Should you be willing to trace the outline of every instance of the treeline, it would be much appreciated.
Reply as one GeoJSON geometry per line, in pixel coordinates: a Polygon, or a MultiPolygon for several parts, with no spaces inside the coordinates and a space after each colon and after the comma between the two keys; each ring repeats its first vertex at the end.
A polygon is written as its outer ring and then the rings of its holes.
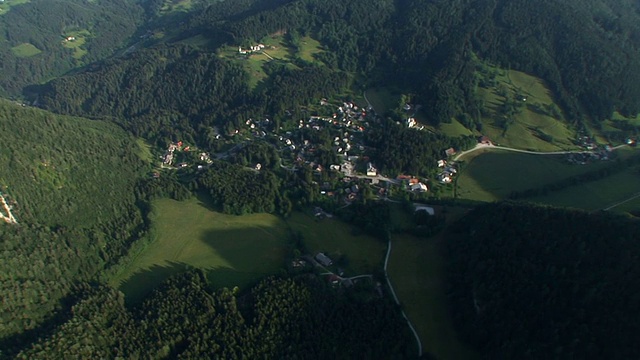
{"type": "Polygon", "coordinates": [[[472,147],[477,143],[477,139],[472,136],[454,138],[426,131],[415,130],[388,120],[384,121],[365,133],[365,143],[375,149],[372,157],[376,166],[385,173],[392,174],[406,173],[410,174],[431,175],[436,165],[438,160],[446,158],[445,150],[452,147],[457,151],[468,149],[472,147]]]}
{"type": "Polygon", "coordinates": [[[270,278],[261,282],[244,296],[229,289],[210,290],[202,272],[194,271],[173,277],[155,291],[141,304],[130,310],[125,307],[123,294],[104,286],[92,287],[87,285],[78,292],[73,306],[66,310],[68,320],[48,332],[29,346],[4,348],[3,352],[21,358],[144,358],[148,357],[193,358],[365,358],[410,358],[413,350],[406,325],[390,301],[376,298],[372,287],[358,285],[346,292],[337,291],[316,277],[291,279],[270,278]]]}
{"type": "Polygon", "coordinates": [[[63,74],[74,68],[106,58],[122,47],[143,21],[143,10],[135,1],[119,0],[98,3],[79,0],[34,0],[17,6],[12,6],[9,12],[0,16],[0,44],[0,68],[2,72],[0,79],[0,94],[7,96],[21,96],[25,86],[38,83],[63,74]],[[66,32],[75,30],[88,30],[91,35],[86,38],[83,47],[88,52],[80,59],[73,58],[74,50],[65,48],[62,44],[66,32]],[[25,57],[15,53],[11,48],[24,43],[31,44],[41,51],[36,55],[25,57]]]}
{"type": "Polygon", "coordinates": [[[590,213],[511,203],[500,203],[476,207],[453,228],[455,232],[446,242],[447,270],[449,277],[449,301],[457,332],[465,342],[474,345],[484,359],[509,359],[592,358],[625,359],[634,358],[640,349],[637,340],[640,275],[638,238],[640,234],[640,222],[624,216],[606,213],[590,213]]]}
{"type": "Polygon", "coordinates": [[[26,108],[0,100],[0,141],[3,145],[0,151],[0,190],[5,196],[19,224],[9,225],[0,220],[0,296],[3,300],[0,304],[0,349],[13,335],[34,329],[45,319],[53,315],[63,299],[71,292],[77,282],[92,280],[99,271],[114,264],[127,250],[131,243],[147,231],[145,210],[138,206],[138,201],[145,199],[134,195],[138,178],[144,173],[144,164],[136,154],[139,150],[134,139],[112,124],[56,115],[38,109],[26,108]]]}

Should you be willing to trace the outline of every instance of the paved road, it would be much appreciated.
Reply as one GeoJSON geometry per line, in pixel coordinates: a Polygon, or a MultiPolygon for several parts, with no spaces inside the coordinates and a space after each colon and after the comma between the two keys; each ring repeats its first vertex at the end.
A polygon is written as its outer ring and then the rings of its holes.
{"type": "MultiPolygon", "coordinates": [[[[458,154],[454,159],[454,161],[458,161],[461,157],[467,154],[481,149],[485,149],[490,148],[522,153],[538,155],[558,155],[576,153],[592,153],[593,151],[580,150],[576,150],[556,151],[550,152],[532,151],[512,148],[508,147],[498,146],[491,144],[477,144],[474,148],[464,151],[458,154]]],[[[626,146],[627,145],[622,144],[612,148],[612,150],[616,150],[626,146]]]]}

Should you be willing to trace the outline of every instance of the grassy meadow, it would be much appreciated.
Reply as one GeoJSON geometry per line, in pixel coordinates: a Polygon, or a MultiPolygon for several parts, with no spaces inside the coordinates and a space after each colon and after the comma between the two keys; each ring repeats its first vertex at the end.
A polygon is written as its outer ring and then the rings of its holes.
{"type": "Polygon", "coordinates": [[[66,48],[74,50],[73,57],[76,59],[80,59],[86,55],[87,51],[84,47],[86,40],[92,35],[88,30],[82,29],[83,30],[67,31],[63,36],[62,46],[66,48]],[[75,38],[72,40],[66,40],[69,38],[75,38]]]}
{"type": "Polygon", "coordinates": [[[138,299],[171,275],[192,267],[205,270],[211,283],[217,287],[249,286],[260,278],[276,272],[284,266],[288,234],[285,223],[278,217],[268,214],[255,214],[243,216],[226,215],[212,210],[205,203],[195,198],[182,202],[166,199],[157,200],[153,204],[153,228],[156,239],[132,261],[130,266],[123,271],[111,281],[112,285],[118,287],[131,299],[138,299]]]}
{"type": "Polygon", "coordinates": [[[22,43],[20,44],[15,46],[11,48],[12,51],[15,56],[18,57],[24,58],[34,56],[42,52],[42,51],[33,45],[29,43],[22,43]]]}
{"type": "Polygon", "coordinates": [[[310,253],[324,252],[335,261],[342,256],[346,256],[347,262],[343,267],[350,276],[365,274],[371,274],[375,268],[382,268],[387,244],[366,234],[354,235],[354,227],[338,220],[328,218],[320,220],[310,215],[302,213],[294,213],[287,219],[287,223],[293,232],[298,232],[302,234],[304,244],[310,253]]]}
{"type": "Polygon", "coordinates": [[[388,111],[397,107],[400,100],[400,96],[392,93],[388,88],[380,87],[382,88],[372,88],[366,90],[366,96],[376,112],[381,115],[385,114],[388,111]]]}
{"type": "MultiPolygon", "coordinates": [[[[604,209],[630,198],[639,193],[640,193],[640,172],[638,167],[632,167],[624,171],[604,178],[596,181],[588,182],[574,186],[542,196],[525,199],[528,201],[563,207],[571,207],[594,211],[604,209]]],[[[614,208],[610,211],[630,211],[640,209],[640,202],[636,201],[629,201],[614,208]]]]}
{"type": "Polygon", "coordinates": [[[576,148],[572,141],[575,137],[575,131],[567,126],[562,119],[561,111],[557,110],[555,115],[550,111],[542,111],[542,109],[556,106],[549,90],[541,79],[519,71],[502,69],[485,64],[484,67],[495,74],[496,85],[488,88],[478,87],[478,94],[484,103],[486,113],[482,120],[483,124],[482,134],[489,136],[496,143],[504,146],[539,151],[552,151],[576,148]],[[505,122],[500,113],[500,108],[508,97],[512,98],[522,96],[527,100],[522,102],[522,111],[512,116],[512,121],[505,131],[501,123],[505,122]]]}
{"type": "Polygon", "coordinates": [[[520,191],[541,186],[561,180],[565,178],[608,166],[611,163],[602,161],[584,165],[576,165],[568,163],[563,155],[552,156],[548,155],[537,155],[511,152],[492,149],[476,152],[474,157],[465,158],[467,162],[459,175],[457,182],[457,196],[461,198],[483,201],[494,201],[504,199],[513,191],[520,191]]]}
{"type": "Polygon", "coordinates": [[[424,352],[428,352],[438,359],[472,359],[476,356],[458,340],[447,307],[444,260],[440,250],[441,243],[446,235],[442,233],[433,238],[427,239],[421,239],[408,235],[401,234],[392,236],[392,249],[388,266],[388,274],[397,295],[406,314],[416,329],[421,340],[424,352]]]}

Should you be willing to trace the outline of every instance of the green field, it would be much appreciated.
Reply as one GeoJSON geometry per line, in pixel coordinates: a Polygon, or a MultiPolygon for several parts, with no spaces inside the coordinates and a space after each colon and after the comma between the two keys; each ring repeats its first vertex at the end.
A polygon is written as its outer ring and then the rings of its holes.
{"type": "MultiPolygon", "coordinates": [[[[525,199],[528,201],[564,207],[573,207],[588,210],[598,210],[603,209],[630,198],[640,192],[640,173],[638,167],[633,167],[624,171],[599,180],[577,185],[558,191],[550,193],[549,195],[525,199]]],[[[640,203],[637,201],[629,201],[614,208],[610,211],[628,211],[640,209],[640,203]]]]}
{"type": "Polygon", "coordinates": [[[424,352],[432,353],[436,359],[474,359],[474,354],[458,341],[446,304],[446,297],[444,279],[444,265],[439,242],[443,240],[443,235],[428,239],[420,239],[407,235],[392,235],[392,250],[388,266],[389,277],[405,312],[416,329],[421,340],[424,352]]]}
{"type": "Polygon", "coordinates": [[[440,123],[437,130],[448,136],[455,137],[473,135],[481,135],[478,133],[470,130],[463,126],[460,122],[455,119],[451,119],[453,120],[449,123],[440,123]]]}
{"type": "Polygon", "coordinates": [[[323,52],[321,44],[316,40],[310,37],[306,36],[301,38],[300,41],[298,54],[303,60],[311,62],[316,62],[315,55],[323,52]]]}
{"type": "Polygon", "coordinates": [[[160,14],[165,15],[174,12],[188,12],[192,7],[195,1],[191,0],[166,0],[160,9],[160,14]]]}
{"type": "Polygon", "coordinates": [[[11,48],[12,51],[15,56],[23,58],[34,56],[42,52],[42,51],[33,45],[29,43],[22,43],[18,45],[11,48]]]}
{"type": "Polygon", "coordinates": [[[608,166],[610,162],[602,161],[584,165],[569,164],[561,154],[556,156],[527,154],[496,150],[479,150],[472,159],[465,158],[468,162],[463,168],[457,181],[457,194],[460,198],[484,201],[493,201],[503,199],[513,191],[520,191],[541,186],[561,180],[565,178],[608,166]]]}
{"type": "Polygon", "coordinates": [[[12,6],[15,6],[21,4],[27,3],[31,0],[6,0],[0,3],[0,15],[2,15],[8,12],[12,6]]]}
{"type": "Polygon", "coordinates": [[[87,30],[77,30],[66,32],[63,36],[62,46],[66,48],[74,50],[73,57],[76,59],[80,59],[86,55],[87,51],[84,47],[86,41],[92,34],[87,30]],[[69,38],[73,38],[73,40],[66,40],[69,38]]]}
{"type": "Polygon", "coordinates": [[[366,96],[376,112],[378,114],[382,115],[398,106],[400,100],[400,96],[394,94],[387,88],[374,88],[366,90],[366,96]]]}
{"type": "Polygon", "coordinates": [[[569,128],[562,118],[561,112],[554,102],[550,92],[542,80],[538,78],[519,71],[502,69],[489,65],[483,64],[487,71],[495,73],[496,85],[488,88],[478,87],[478,93],[484,104],[487,114],[482,118],[483,126],[482,132],[498,144],[516,148],[543,151],[550,151],[576,148],[572,141],[575,137],[575,131],[569,128]],[[525,101],[516,100],[522,107],[520,112],[512,116],[504,117],[500,114],[499,108],[504,104],[507,98],[516,98],[520,96],[526,97],[525,101]],[[554,107],[558,109],[554,115],[552,111],[539,110],[554,107]],[[502,125],[505,121],[510,123],[505,131],[502,125]]]}
{"type": "Polygon", "coordinates": [[[283,268],[288,236],[284,222],[276,216],[267,214],[255,214],[243,216],[226,215],[213,211],[198,199],[194,198],[183,202],[166,199],[157,200],[153,204],[153,231],[156,237],[140,255],[132,261],[131,265],[111,281],[112,285],[117,287],[126,294],[129,299],[138,299],[172,274],[180,272],[189,267],[204,269],[207,273],[209,281],[216,287],[248,286],[262,277],[274,273],[283,268]]]}
{"type": "Polygon", "coordinates": [[[367,235],[354,235],[354,228],[346,223],[333,219],[318,220],[313,216],[301,213],[294,213],[286,221],[294,232],[300,232],[303,237],[303,241],[309,252],[313,254],[322,251],[335,260],[346,255],[347,262],[343,267],[350,276],[365,274],[371,274],[376,268],[382,269],[386,248],[386,244],[382,241],[367,235]]]}

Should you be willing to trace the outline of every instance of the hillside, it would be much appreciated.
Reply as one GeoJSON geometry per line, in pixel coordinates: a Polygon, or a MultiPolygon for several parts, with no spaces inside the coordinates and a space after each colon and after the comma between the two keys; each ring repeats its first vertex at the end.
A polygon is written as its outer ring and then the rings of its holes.
{"type": "Polygon", "coordinates": [[[5,96],[18,97],[22,95],[25,86],[41,83],[61,75],[73,69],[102,59],[111,55],[126,44],[127,40],[136,32],[143,19],[143,9],[133,0],[93,1],[71,0],[36,0],[26,1],[8,0],[8,11],[0,16],[0,68],[2,72],[0,79],[0,95],[5,96]]]}
{"type": "Polygon", "coordinates": [[[638,244],[636,240],[640,234],[640,224],[637,220],[617,215],[556,209],[508,203],[500,203],[477,207],[453,228],[455,232],[446,243],[450,289],[449,300],[457,331],[465,342],[472,344],[487,359],[595,358],[624,359],[632,358],[639,351],[635,335],[638,327],[638,300],[637,293],[640,270],[637,260],[638,244]]]}
{"type": "Polygon", "coordinates": [[[10,224],[0,221],[0,296],[4,299],[0,308],[0,345],[10,335],[34,328],[60,304],[60,299],[68,294],[76,281],[89,279],[126,249],[131,238],[135,238],[143,227],[142,214],[136,205],[135,185],[144,172],[144,163],[137,157],[138,147],[136,141],[114,125],[77,118],[66,117],[31,108],[27,108],[5,101],[0,101],[0,169],[0,190],[6,199],[18,224],[10,224]]]}

